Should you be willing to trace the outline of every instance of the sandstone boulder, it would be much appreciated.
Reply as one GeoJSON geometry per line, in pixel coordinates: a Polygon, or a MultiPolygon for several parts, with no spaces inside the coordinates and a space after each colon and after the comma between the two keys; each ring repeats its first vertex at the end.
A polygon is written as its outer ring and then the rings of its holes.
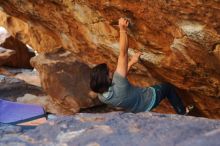
{"type": "Polygon", "coordinates": [[[63,110],[59,114],[72,114],[77,112],[81,109],[91,107],[100,104],[98,100],[96,95],[90,91],[89,84],[89,74],[90,70],[89,66],[77,60],[75,56],[70,53],[72,52],[66,51],[61,51],[51,54],[40,54],[30,60],[32,64],[38,71],[40,76],[42,86],[47,93],[47,94],[51,96],[54,102],[60,106],[63,110]]]}

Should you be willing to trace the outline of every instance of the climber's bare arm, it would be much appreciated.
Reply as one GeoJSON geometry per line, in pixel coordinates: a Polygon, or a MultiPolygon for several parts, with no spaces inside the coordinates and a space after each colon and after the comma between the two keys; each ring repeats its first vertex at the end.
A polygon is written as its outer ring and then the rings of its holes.
{"type": "Polygon", "coordinates": [[[117,66],[116,71],[118,73],[122,76],[125,77],[127,76],[128,64],[128,40],[127,33],[126,31],[129,23],[128,20],[124,19],[125,18],[120,18],[119,21],[120,34],[119,45],[119,54],[117,66]]]}

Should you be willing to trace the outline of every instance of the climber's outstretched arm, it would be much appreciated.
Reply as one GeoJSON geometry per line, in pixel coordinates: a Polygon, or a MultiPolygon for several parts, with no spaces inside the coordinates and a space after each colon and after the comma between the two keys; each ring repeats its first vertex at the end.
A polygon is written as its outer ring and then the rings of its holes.
{"type": "Polygon", "coordinates": [[[122,76],[125,77],[127,76],[128,64],[128,45],[127,28],[129,23],[128,20],[124,19],[125,18],[120,18],[119,21],[120,34],[119,45],[119,54],[117,66],[116,71],[118,73],[122,76]]]}

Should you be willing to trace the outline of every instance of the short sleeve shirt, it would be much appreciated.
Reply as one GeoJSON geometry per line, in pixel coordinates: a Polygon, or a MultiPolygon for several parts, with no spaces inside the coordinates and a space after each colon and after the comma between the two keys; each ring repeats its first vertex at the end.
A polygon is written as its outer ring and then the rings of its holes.
{"type": "Polygon", "coordinates": [[[155,102],[156,98],[155,89],[151,87],[142,88],[134,86],[133,85],[129,83],[128,79],[120,75],[119,73],[115,72],[113,76],[112,84],[109,88],[108,91],[102,94],[99,94],[99,99],[103,102],[110,105],[119,107],[123,108],[128,111],[136,113],[139,112],[150,111],[153,106],[155,102]]]}

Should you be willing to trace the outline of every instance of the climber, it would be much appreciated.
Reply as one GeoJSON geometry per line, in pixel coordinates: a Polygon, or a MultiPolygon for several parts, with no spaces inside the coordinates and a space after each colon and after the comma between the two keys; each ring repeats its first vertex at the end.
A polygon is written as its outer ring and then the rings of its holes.
{"type": "Polygon", "coordinates": [[[162,83],[154,86],[142,88],[134,86],[130,84],[127,78],[127,74],[132,65],[138,62],[140,57],[141,53],[139,52],[132,56],[131,60],[128,63],[128,45],[127,28],[129,24],[128,20],[124,18],[120,18],[119,21],[120,36],[119,43],[119,49],[120,49],[117,66],[116,70],[112,76],[106,64],[104,63],[98,65],[92,68],[90,76],[90,87],[93,91],[97,93],[100,100],[104,103],[114,106],[123,108],[127,111],[136,113],[141,112],[150,111],[159,105],[160,101],[161,102],[166,96],[175,110],[177,114],[184,115],[188,113],[191,108],[189,107],[185,108],[180,98],[176,93],[174,86],[168,83],[162,83]]]}

